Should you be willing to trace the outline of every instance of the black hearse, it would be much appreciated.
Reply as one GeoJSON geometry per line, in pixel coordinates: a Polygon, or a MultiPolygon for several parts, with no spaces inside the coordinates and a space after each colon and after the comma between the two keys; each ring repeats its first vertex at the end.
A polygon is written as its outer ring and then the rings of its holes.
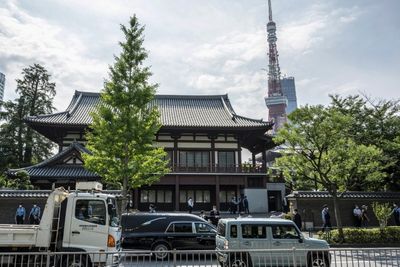
{"type": "Polygon", "coordinates": [[[194,250],[205,249],[203,250],[215,249],[215,242],[216,230],[214,226],[198,216],[192,214],[174,213],[133,213],[131,214],[123,214],[121,222],[122,228],[122,245],[123,249],[142,249],[155,251],[154,255],[159,259],[165,259],[169,254],[165,252],[173,249],[180,250],[194,250]]]}

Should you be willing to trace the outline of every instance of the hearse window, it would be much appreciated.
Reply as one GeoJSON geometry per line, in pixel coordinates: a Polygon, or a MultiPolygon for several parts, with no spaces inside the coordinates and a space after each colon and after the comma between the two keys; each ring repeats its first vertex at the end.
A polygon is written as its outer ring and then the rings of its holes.
{"type": "Polygon", "coordinates": [[[225,237],[225,234],[226,224],[222,222],[219,222],[217,228],[217,234],[221,236],[225,237]]]}
{"type": "Polygon", "coordinates": [[[174,226],[174,232],[177,233],[192,233],[192,224],[190,223],[175,223],[174,226]]]}
{"type": "Polygon", "coordinates": [[[105,225],[106,221],[106,209],[105,202],[101,200],[82,200],[82,199],[76,201],[75,212],[75,217],[80,220],[85,221],[92,223],[101,225],[105,225]]]}
{"type": "Polygon", "coordinates": [[[237,238],[237,225],[231,225],[230,230],[230,237],[233,238],[237,238]]]}
{"type": "Polygon", "coordinates": [[[195,223],[196,233],[208,233],[212,232],[213,228],[209,225],[204,223],[195,223]]]}
{"type": "Polygon", "coordinates": [[[275,239],[298,239],[300,238],[299,234],[296,229],[293,225],[275,225],[271,227],[272,231],[273,237],[275,239]]]}
{"type": "Polygon", "coordinates": [[[245,238],[253,239],[262,238],[266,238],[266,227],[265,225],[251,224],[243,224],[242,227],[242,237],[245,238]]]}

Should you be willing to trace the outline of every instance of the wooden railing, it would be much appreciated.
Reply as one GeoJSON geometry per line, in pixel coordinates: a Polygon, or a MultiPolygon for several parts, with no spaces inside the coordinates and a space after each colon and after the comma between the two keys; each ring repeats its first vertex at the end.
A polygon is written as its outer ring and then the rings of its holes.
{"type": "Polygon", "coordinates": [[[266,169],[260,166],[253,166],[245,164],[241,164],[237,165],[221,166],[217,164],[213,165],[203,166],[194,166],[178,165],[174,164],[176,165],[171,165],[171,172],[180,173],[266,173],[266,169]]]}

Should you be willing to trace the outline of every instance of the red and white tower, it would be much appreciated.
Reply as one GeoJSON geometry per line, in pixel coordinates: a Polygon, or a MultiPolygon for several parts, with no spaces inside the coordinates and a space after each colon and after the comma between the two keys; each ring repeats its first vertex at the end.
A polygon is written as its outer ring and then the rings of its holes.
{"type": "Polygon", "coordinates": [[[277,41],[276,32],[276,25],[272,19],[272,15],[271,0],[268,0],[269,16],[269,20],[267,24],[267,28],[269,49],[268,84],[268,92],[265,98],[265,102],[268,109],[268,120],[274,122],[273,133],[275,133],[287,120],[286,111],[287,101],[287,97],[283,95],[281,86],[280,71],[276,41],[277,41]]]}

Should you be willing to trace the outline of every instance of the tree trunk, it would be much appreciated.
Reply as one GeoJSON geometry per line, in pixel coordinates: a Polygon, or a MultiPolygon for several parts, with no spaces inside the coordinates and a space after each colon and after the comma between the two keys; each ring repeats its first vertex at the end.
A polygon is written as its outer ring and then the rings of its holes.
{"type": "Polygon", "coordinates": [[[339,242],[342,243],[344,242],[344,237],[342,223],[341,218],[339,201],[336,190],[335,190],[332,195],[333,198],[334,210],[335,215],[336,219],[339,236],[339,242]]]}
{"type": "Polygon", "coordinates": [[[127,202],[128,182],[128,177],[124,177],[123,179],[122,194],[121,210],[121,214],[125,212],[126,210],[127,202]]]}

